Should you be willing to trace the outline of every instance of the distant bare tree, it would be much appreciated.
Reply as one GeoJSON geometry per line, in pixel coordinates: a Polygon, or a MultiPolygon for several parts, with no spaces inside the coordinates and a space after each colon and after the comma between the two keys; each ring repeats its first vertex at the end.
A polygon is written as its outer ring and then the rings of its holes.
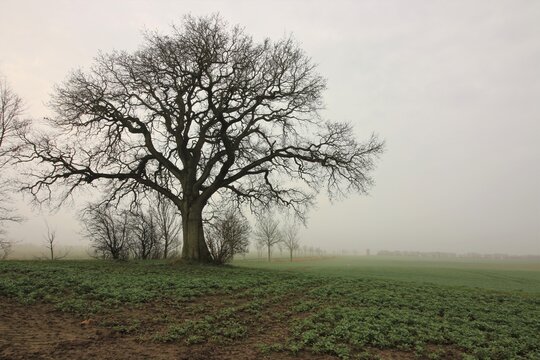
{"type": "Polygon", "coordinates": [[[44,237],[45,245],[48,250],[49,255],[44,257],[53,260],[59,260],[65,258],[69,252],[67,251],[62,252],[60,255],[56,252],[58,243],[57,244],[56,230],[50,228],[49,224],[46,221],[46,225],[47,231],[44,237]]]}
{"type": "Polygon", "coordinates": [[[283,235],[282,243],[289,252],[291,263],[293,260],[293,252],[300,248],[300,243],[298,235],[299,230],[297,226],[293,224],[287,224],[282,231],[283,235]]]}
{"type": "Polygon", "coordinates": [[[231,261],[235,254],[243,254],[249,251],[249,237],[250,227],[248,221],[239,212],[232,209],[228,209],[220,216],[219,216],[211,222],[206,236],[209,248],[215,263],[222,264],[231,261]]]}
{"type": "Polygon", "coordinates": [[[48,224],[49,223],[46,223],[47,229],[47,233],[45,236],[45,240],[47,249],[49,249],[50,256],[50,260],[54,260],[55,258],[54,254],[56,239],[56,232],[55,230],[51,230],[48,224]]]}
{"type": "Polygon", "coordinates": [[[271,262],[271,251],[273,246],[279,244],[282,240],[282,235],[279,228],[279,223],[275,220],[271,214],[259,217],[256,225],[255,236],[258,243],[266,247],[268,256],[268,261],[271,262]]]}
{"type": "Polygon", "coordinates": [[[257,252],[257,256],[259,259],[262,258],[265,245],[260,241],[261,240],[257,238],[257,241],[255,243],[256,250],[257,252]]]}
{"type": "MultiPolygon", "coordinates": [[[[12,250],[12,243],[6,239],[4,239],[0,238],[0,260],[5,260],[11,254],[12,250]]],[[[0,231],[0,236],[2,235],[0,231]]]]}
{"type": "Polygon", "coordinates": [[[0,259],[5,259],[11,253],[12,245],[11,241],[5,237],[6,233],[5,226],[11,222],[21,222],[23,218],[15,214],[10,204],[12,187],[9,180],[6,175],[8,166],[13,159],[20,146],[18,141],[19,137],[27,128],[27,122],[21,119],[23,111],[23,103],[21,98],[9,87],[4,79],[0,77],[0,259]]]}
{"type": "Polygon", "coordinates": [[[283,252],[285,248],[284,244],[282,243],[284,242],[279,242],[277,245],[279,252],[280,257],[284,256],[283,255],[283,252]]]}
{"type": "Polygon", "coordinates": [[[130,242],[131,232],[131,216],[127,211],[119,212],[112,209],[112,207],[105,204],[88,204],[81,214],[81,219],[83,223],[84,234],[92,243],[92,247],[99,257],[107,258],[115,260],[127,259],[128,255],[128,246],[130,242]]]}
{"type": "Polygon", "coordinates": [[[162,256],[165,259],[181,245],[180,234],[182,224],[181,221],[181,216],[177,208],[172,201],[166,197],[158,193],[156,194],[153,200],[149,211],[151,212],[157,226],[160,239],[160,245],[163,251],[162,256]]]}
{"type": "Polygon", "coordinates": [[[131,53],[118,51],[98,56],[90,71],[75,71],[55,92],[52,103],[55,114],[50,120],[51,131],[26,137],[28,148],[19,161],[41,164],[32,168],[32,176],[26,187],[38,201],[50,200],[51,194],[59,194],[60,201],[71,195],[75,189],[87,185],[102,185],[110,201],[149,189],[169,198],[181,212],[183,235],[182,258],[205,263],[212,259],[204,238],[203,213],[213,198],[225,196],[259,209],[275,204],[291,208],[301,216],[312,204],[318,192],[325,188],[331,198],[355,191],[365,194],[372,183],[370,175],[378,155],[382,153],[383,143],[373,135],[364,142],[358,141],[349,123],[325,121],[320,115],[326,83],[311,60],[291,37],[272,42],[268,39],[257,42],[239,26],[231,27],[217,15],[208,17],[186,17],[182,25],[173,29],[172,34],[147,33],[144,45],[131,53]],[[61,185],[65,191],[59,193],[50,189],[55,185],[61,185]]]}

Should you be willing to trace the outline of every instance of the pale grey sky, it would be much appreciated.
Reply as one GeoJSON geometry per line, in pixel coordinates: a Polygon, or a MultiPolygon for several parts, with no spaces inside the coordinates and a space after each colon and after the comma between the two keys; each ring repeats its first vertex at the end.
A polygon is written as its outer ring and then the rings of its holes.
{"type": "MultiPolygon", "coordinates": [[[[333,204],[322,198],[302,233],[303,243],[326,248],[417,250],[427,251],[540,253],[540,20],[540,1],[484,1],[384,0],[362,1],[51,1],[0,0],[0,71],[26,102],[29,116],[37,118],[47,115],[46,102],[54,84],[63,80],[71,69],[88,66],[99,50],[135,49],[142,43],[141,29],[158,29],[165,32],[185,14],[202,15],[218,12],[231,23],[242,25],[258,39],[279,37],[292,33],[319,66],[320,73],[328,78],[325,118],[354,122],[359,137],[367,137],[373,130],[387,141],[387,149],[375,174],[376,184],[369,197],[352,196],[333,204]]],[[[76,222],[67,209],[50,220],[58,228],[59,241],[82,244],[76,222]]],[[[19,240],[39,242],[44,228],[42,215],[33,214],[38,217],[12,229],[12,235],[19,240]]]]}

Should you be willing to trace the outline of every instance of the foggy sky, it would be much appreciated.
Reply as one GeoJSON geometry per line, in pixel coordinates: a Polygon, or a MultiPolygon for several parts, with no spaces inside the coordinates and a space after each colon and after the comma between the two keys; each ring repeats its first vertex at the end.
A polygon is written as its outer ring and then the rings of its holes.
{"type": "MultiPolygon", "coordinates": [[[[310,212],[308,226],[301,234],[303,244],[338,249],[405,250],[539,254],[540,248],[540,1],[432,1],[143,1],[46,1],[0,0],[0,71],[26,103],[28,116],[38,119],[48,114],[46,103],[55,83],[61,82],[72,69],[89,66],[98,51],[135,50],[142,42],[141,29],[157,29],[165,33],[186,14],[203,15],[219,12],[229,23],[242,25],[257,39],[282,37],[292,33],[319,67],[319,72],[328,79],[325,118],[353,123],[359,137],[365,139],[374,131],[386,140],[387,147],[374,174],[376,184],[368,197],[355,195],[331,204],[322,196],[317,207],[310,212]]],[[[23,224],[11,227],[11,236],[25,242],[41,242],[46,213],[31,213],[21,200],[20,210],[32,219],[23,224]]],[[[83,244],[74,214],[75,208],[64,209],[49,220],[57,228],[59,243],[83,244]]]]}

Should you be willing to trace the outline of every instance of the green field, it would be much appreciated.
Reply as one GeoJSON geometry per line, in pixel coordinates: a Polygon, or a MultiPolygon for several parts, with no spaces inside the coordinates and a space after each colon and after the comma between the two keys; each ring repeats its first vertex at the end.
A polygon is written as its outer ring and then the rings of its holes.
{"type": "Polygon", "coordinates": [[[46,261],[0,261],[0,299],[13,299],[26,306],[45,303],[64,313],[82,318],[95,317],[100,327],[115,330],[151,346],[170,345],[188,347],[246,348],[256,352],[257,356],[270,358],[326,356],[340,358],[423,358],[540,359],[540,269],[537,263],[514,261],[452,261],[440,262],[415,259],[350,257],[293,262],[279,261],[269,264],[261,261],[243,260],[226,267],[183,265],[164,262],[46,261]]]}
{"type": "Polygon", "coordinates": [[[519,291],[540,293],[540,262],[535,262],[523,260],[503,260],[469,259],[458,258],[450,260],[441,260],[432,258],[363,256],[364,257],[338,257],[309,261],[297,261],[291,262],[286,259],[279,259],[271,263],[264,261],[242,260],[236,261],[235,265],[257,268],[276,269],[291,271],[298,271],[323,275],[334,275],[339,277],[385,279],[421,283],[427,282],[447,286],[457,286],[476,287],[484,289],[511,291],[519,291]]]}

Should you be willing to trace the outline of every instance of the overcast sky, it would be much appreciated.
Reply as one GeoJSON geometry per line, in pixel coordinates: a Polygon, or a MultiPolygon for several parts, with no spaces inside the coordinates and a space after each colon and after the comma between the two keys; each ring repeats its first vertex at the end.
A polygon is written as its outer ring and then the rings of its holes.
{"type": "MultiPolygon", "coordinates": [[[[311,212],[308,227],[302,231],[302,243],[325,248],[405,250],[540,254],[540,0],[478,1],[383,1],[203,1],[48,1],[0,0],[0,71],[27,104],[27,115],[38,119],[48,114],[46,103],[55,83],[61,82],[71,69],[88,66],[99,50],[134,50],[142,43],[141,29],[157,29],[165,32],[185,14],[204,15],[219,12],[230,23],[243,25],[256,39],[277,38],[292,33],[328,80],[325,118],[353,123],[359,138],[367,138],[373,131],[386,140],[387,148],[375,173],[376,185],[367,198],[352,194],[349,198],[331,204],[323,197],[311,212]]],[[[62,211],[50,220],[57,229],[60,242],[83,245],[72,208],[62,211]]],[[[26,242],[40,242],[44,226],[43,214],[31,213],[21,204],[21,211],[34,218],[22,225],[11,227],[12,237],[26,242]]]]}

